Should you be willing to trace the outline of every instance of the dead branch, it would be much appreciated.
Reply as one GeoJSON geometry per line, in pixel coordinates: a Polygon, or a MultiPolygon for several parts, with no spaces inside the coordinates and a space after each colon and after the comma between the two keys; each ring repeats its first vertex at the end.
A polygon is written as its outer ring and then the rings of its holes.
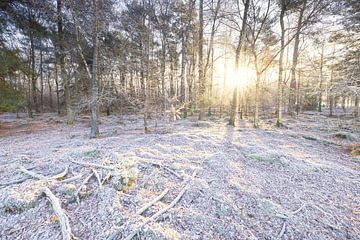
{"type": "Polygon", "coordinates": [[[0,183],[0,186],[7,186],[15,184],[18,184],[23,182],[29,179],[29,177],[26,177],[16,180],[6,182],[2,183],[0,183]]]}
{"type": "Polygon", "coordinates": [[[64,178],[68,173],[68,167],[66,167],[62,172],[51,177],[50,178],[50,179],[54,179],[58,180],[64,178]]]}
{"type": "MultiPolygon", "coordinates": [[[[56,180],[62,178],[66,176],[68,172],[68,167],[64,168],[66,169],[60,173],[50,177],[46,177],[40,174],[30,171],[26,169],[22,166],[20,166],[19,169],[19,171],[23,173],[28,175],[33,178],[46,181],[51,180],[56,180]]],[[[24,181],[26,180],[25,178],[24,181]]]]}
{"type": "Polygon", "coordinates": [[[298,209],[292,212],[291,214],[294,215],[298,213],[304,208],[308,205],[306,203],[304,204],[298,209]]]}
{"type": "Polygon", "coordinates": [[[61,183],[67,183],[80,179],[83,175],[84,174],[80,174],[75,176],[74,176],[70,178],[62,180],[62,181],[59,182],[61,183]]]}
{"type": "Polygon", "coordinates": [[[80,202],[79,197],[78,195],[81,190],[87,183],[91,178],[94,174],[92,171],[91,174],[86,178],[84,180],[80,186],[75,193],[75,197],[76,197],[78,203],[80,202]]]}
{"type": "Polygon", "coordinates": [[[97,164],[92,163],[88,163],[76,161],[74,160],[70,160],[71,162],[75,164],[85,166],[83,167],[88,167],[92,168],[93,167],[102,168],[108,170],[115,170],[115,167],[111,166],[105,166],[97,164]]]}
{"type": "Polygon", "coordinates": [[[110,173],[109,171],[108,173],[104,178],[102,182],[102,184],[103,186],[105,182],[109,180],[112,175],[111,171],[110,173]]]}
{"type": "Polygon", "coordinates": [[[281,239],[285,232],[286,228],[286,222],[284,222],[281,230],[277,238],[277,239],[281,239]]]}
{"type": "Polygon", "coordinates": [[[169,190],[167,187],[162,193],[150,202],[146,204],[136,212],[136,213],[140,215],[144,212],[149,208],[162,199],[169,191],[169,190]]]}
{"type": "Polygon", "coordinates": [[[43,191],[49,199],[52,205],[55,212],[59,219],[63,240],[69,240],[73,239],[73,234],[72,234],[70,225],[69,220],[67,216],[61,207],[61,205],[59,199],[53,194],[49,188],[45,187],[43,191]]]}
{"type": "Polygon", "coordinates": [[[130,240],[135,236],[136,236],[141,229],[147,224],[153,221],[156,221],[159,216],[160,216],[176,205],[177,203],[182,197],[188,188],[190,181],[191,180],[196,176],[198,169],[196,169],[193,173],[191,178],[185,180],[184,186],[175,199],[166,207],[160,210],[149,218],[147,218],[144,222],[140,224],[140,226],[130,233],[125,239],[126,240],[130,240]]]}
{"type": "Polygon", "coordinates": [[[171,173],[177,177],[181,180],[183,180],[183,177],[179,174],[170,168],[160,163],[146,160],[141,160],[142,162],[150,164],[157,167],[162,168],[171,173]]]}
{"type": "Polygon", "coordinates": [[[98,182],[100,190],[102,189],[102,184],[100,176],[98,172],[94,169],[92,169],[92,171],[94,174],[98,182]]]}
{"type": "Polygon", "coordinates": [[[34,172],[30,171],[26,169],[22,166],[20,166],[19,169],[19,171],[32,177],[33,178],[41,180],[43,180],[47,181],[48,179],[48,178],[40,174],[38,174],[34,172]]]}

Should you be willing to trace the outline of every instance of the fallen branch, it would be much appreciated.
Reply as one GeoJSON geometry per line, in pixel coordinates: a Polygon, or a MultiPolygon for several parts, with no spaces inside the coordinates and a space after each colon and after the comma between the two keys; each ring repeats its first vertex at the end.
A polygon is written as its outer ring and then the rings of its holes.
{"type": "Polygon", "coordinates": [[[298,213],[304,208],[308,205],[306,203],[304,204],[298,209],[292,212],[291,214],[294,215],[298,213]]]}
{"type": "Polygon", "coordinates": [[[286,222],[284,222],[281,230],[277,238],[277,239],[281,239],[285,232],[286,228],[286,222]]]}
{"type": "Polygon", "coordinates": [[[167,187],[161,194],[150,202],[145,205],[136,212],[136,213],[140,215],[144,212],[149,208],[162,199],[169,191],[169,190],[167,187]]]}
{"type": "Polygon", "coordinates": [[[104,185],[104,183],[110,179],[112,175],[111,171],[110,173],[109,171],[108,173],[104,178],[102,182],[102,185],[104,185]]]}
{"type": "Polygon", "coordinates": [[[78,195],[81,190],[87,183],[91,178],[94,174],[93,171],[88,177],[84,179],[84,180],[80,186],[75,193],[75,197],[76,197],[78,203],[80,203],[80,201],[78,195]]]}
{"type": "Polygon", "coordinates": [[[59,182],[61,183],[66,183],[74,181],[80,179],[83,175],[84,174],[81,174],[74,176],[70,178],[62,180],[62,181],[59,182]]]}
{"type": "Polygon", "coordinates": [[[179,174],[170,168],[166,166],[163,165],[163,164],[151,161],[143,160],[141,160],[141,161],[152,165],[157,167],[162,168],[166,170],[174,175],[180,179],[183,180],[183,177],[179,174]]]}
{"type": "Polygon", "coordinates": [[[72,234],[70,225],[69,220],[67,216],[61,207],[59,199],[53,194],[49,188],[45,187],[43,191],[49,199],[52,205],[55,212],[59,219],[63,240],[69,240],[73,239],[73,234],[72,234]]]}
{"type": "Polygon", "coordinates": [[[115,170],[115,167],[111,166],[104,166],[99,164],[89,163],[81,162],[73,160],[70,160],[71,162],[76,164],[78,165],[82,165],[82,166],[91,168],[93,167],[102,168],[108,170],[115,170]]]}
{"type": "Polygon", "coordinates": [[[100,190],[102,189],[102,184],[100,176],[98,172],[94,169],[92,169],[92,171],[94,174],[98,182],[100,190]]]}
{"type": "Polygon", "coordinates": [[[178,201],[179,201],[186,191],[190,182],[190,180],[194,178],[196,176],[198,168],[193,173],[191,178],[187,179],[184,184],[184,186],[175,199],[166,207],[160,210],[149,218],[148,218],[135,230],[128,235],[125,239],[126,240],[130,240],[135,236],[136,236],[141,229],[147,224],[153,221],[156,221],[159,216],[160,216],[176,205],[178,201]]]}
{"type": "Polygon", "coordinates": [[[51,177],[50,178],[50,179],[54,179],[58,180],[64,178],[68,173],[68,167],[66,167],[63,172],[62,172],[51,177]]]}
{"type": "Polygon", "coordinates": [[[46,180],[44,181],[48,180],[48,178],[40,174],[38,174],[34,172],[30,171],[26,169],[22,166],[20,166],[19,169],[19,171],[32,177],[33,178],[41,180],[46,180]]]}
{"type": "MultiPolygon", "coordinates": [[[[62,178],[66,176],[68,172],[68,167],[64,168],[66,169],[60,173],[50,177],[47,177],[37,173],[30,171],[26,169],[22,166],[20,166],[19,169],[19,171],[23,173],[28,175],[33,178],[46,181],[51,180],[56,180],[62,178]]],[[[25,178],[24,182],[26,180],[25,178]]]]}
{"type": "Polygon", "coordinates": [[[4,183],[0,183],[0,186],[7,186],[15,184],[18,184],[23,182],[31,178],[27,177],[26,177],[21,179],[5,182],[4,183]]]}

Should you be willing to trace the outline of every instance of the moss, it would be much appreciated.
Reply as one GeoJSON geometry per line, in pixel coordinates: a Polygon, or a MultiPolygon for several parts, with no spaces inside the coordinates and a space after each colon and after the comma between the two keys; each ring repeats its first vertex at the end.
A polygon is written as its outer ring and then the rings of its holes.
{"type": "Polygon", "coordinates": [[[266,152],[256,153],[249,155],[250,158],[257,161],[261,162],[265,162],[268,163],[273,164],[277,162],[281,162],[280,158],[281,156],[280,154],[275,151],[264,151],[266,152]]]}
{"type": "Polygon", "coordinates": [[[98,150],[94,149],[95,150],[92,150],[84,152],[84,156],[89,157],[98,157],[100,153],[98,150]]]}
{"type": "Polygon", "coordinates": [[[335,138],[347,140],[351,141],[355,141],[356,140],[356,136],[354,134],[347,132],[343,131],[339,131],[334,134],[333,135],[335,138]]]}

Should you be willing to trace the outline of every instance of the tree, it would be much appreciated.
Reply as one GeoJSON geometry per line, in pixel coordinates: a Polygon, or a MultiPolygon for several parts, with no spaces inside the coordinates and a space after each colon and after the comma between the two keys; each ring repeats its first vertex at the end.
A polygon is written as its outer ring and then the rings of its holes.
{"type": "Polygon", "coordinates": [[[94,17],[95,21],[94,26],[94,33],[93,31],[94,38],[93,43],[94,47],[93,54],[92,77],[92,92],[91,113],[91,129],[90,138],[95,138],[99,135],[98,120],[98,91],[97,80],[98,82],[97,75],[98,75],[97,70],[98,55],[99,41],[98,35],[99,31],[99,0],[94,0],[94,17]]]}
{"type": "Polygon", "coordinates": [[[199,0],[199,37],[198,44],[199,42],[198,53],[198,59],[199,57],[198,64],[198,71],[199,91],[200,107],[199,116],[199,120],[203,120],[203,116],[205,111],[205,96],[206,86],[204,73],[203,58],[203,32],[204,24],[203,13],[203,9],[204,3],[203,5],[203,0],[199,0]]]}

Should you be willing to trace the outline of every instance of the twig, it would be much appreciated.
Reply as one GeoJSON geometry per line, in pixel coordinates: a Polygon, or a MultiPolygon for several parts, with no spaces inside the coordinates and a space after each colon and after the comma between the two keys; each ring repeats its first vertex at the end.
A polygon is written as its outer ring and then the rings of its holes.
{"type": "Polygon", "coordinates": [[[135,236],[136,236],[141,229],[147,224],[153,221],[156,221],[159,216],[160,216],[176,205],[176,204],[181,198],[183,196],[187,189],[191,179],[192,179],[196,176],[198,168],[193,172],[192,176],[193,177],[186,180],[183,188],[174,200],[166,207],[160,210],[149,218],[147,218],[144,222],[140,224],[140,226],[128,235],[125,239],[126,240],[130,240],[135,236]]]}
{"type": "Polygon", "coordinates": [[[49,178],[53,179],[57,179],[56,180],[64,178],[68,173],[68,167],[66,167],[63,172],[62,172],[51,177],[49,178]]]}
{"type": "Polygon", "coordinates": [[[286,222],[284,222],[281,230],[277,238],[277,239],[281,239],[285,232],[286,228],[286,222]]]}
{"type": "Polygon", "coordinates": [[[22,166],[20,166],[19,169],[19,171],[32,177],[33,178],[41,180],[46,180],[44,181],[48,180],[48,178],[40,174],[35,173],[26,169],[22,166]]]}
{"type": "Polygon", "coordinates": [[[111,166],[105,166],[97,164],[92,163],[88,163],[76,161],[74,160],[69,160],[73,163],[84,166],[85,167],[91,167],[89,168],[94,167],[101,168],[109,170],[115,170],[115,167],[111,166]]]}
{"type": "Polygon", "coordinates": [[[74,181],[81,178],[83,175],[84,174],[81,174],[74,176],[70,178],[62,180],[62,181],[59,182],[61,183],[66,183],[74,181]]]}
{"type": "Polygon", "coordinates": [[[151,161],[145,160],[141,160],[142,162],[150,164],[157,167],[162,168],[166,170],[174,175],[180,179],[183,180],[183,177],[179,174],[170,168],[166,166],[163,165],[163,164],[151,161]]]}
{"type": "Polygon", "coordinates": [[[146,204],[136,212],[136,213],[140,215],[144,212],[149,208],[162,199],[169,191],[169,190],[167,187],[162,193],[150,202],[146,204]]]}
{"type": "Polygon", "coordinates": [[[298,209],[292,212],[291,214],[294,215],[298,213],[304,208],[308,205],[306,203],[304,204],[298,209]]]}
{"type": "Polygon", "coordinates": [[[40,174],[38,174],[34,172],[30,171],[26,169],[22,166],[20,166],[19,169],[19,171],[32,177],[33,178],[46,181],[51,180],[56,180],[60,178],[62,178],[67,175],[68,171],[68,167],[66,167],[64,171],[60,173],[50,177],[46,177],[40,174]]]}
{"type": "Polygon", "coordinates": [[[25,177],[17,180],[15,180],[2,183],[0,183],[0,186],[7,186],[15,184],[21,183],[31,178],[27,177],[25,177]]]}
{"type": "Polygon", "coordinates": [[[75,197],[76,197],[78,204],[80,201],[78,195],[81,190],[83,187],[83,186],[87,184],[87,183],[91,178],[94,174],[93,172],[86,178],[85,179],[75,193],[75,197]]]}
{"type": "Polygon", "coordinates": [[[51,203],[56,214],[59,218],[60,225],[63,238],[63,240],[69,240],[73,239],[73,235],[71,231],[70,222],[69,224],[69,219],[61,207],[59,199],[53,194],[49,188],[45,187],[43,191],[49,199],[51,203]]]}
{"type": "Polygon", "coordinates": [[[105,177],[102,182],[102,184],[103,186],[105,182],[109,179],[111,179],[109,178],[113,175],[111,174],[113,173],[109,172],[108,173],[105,177]]]}
{"type": "Polygon", "coordinates": [[[100,190],[102,189],[102,184],[101,179],[98,172],[94,169],[92,169],[92,171],[94,174],[98,182],[100,190]]]}

